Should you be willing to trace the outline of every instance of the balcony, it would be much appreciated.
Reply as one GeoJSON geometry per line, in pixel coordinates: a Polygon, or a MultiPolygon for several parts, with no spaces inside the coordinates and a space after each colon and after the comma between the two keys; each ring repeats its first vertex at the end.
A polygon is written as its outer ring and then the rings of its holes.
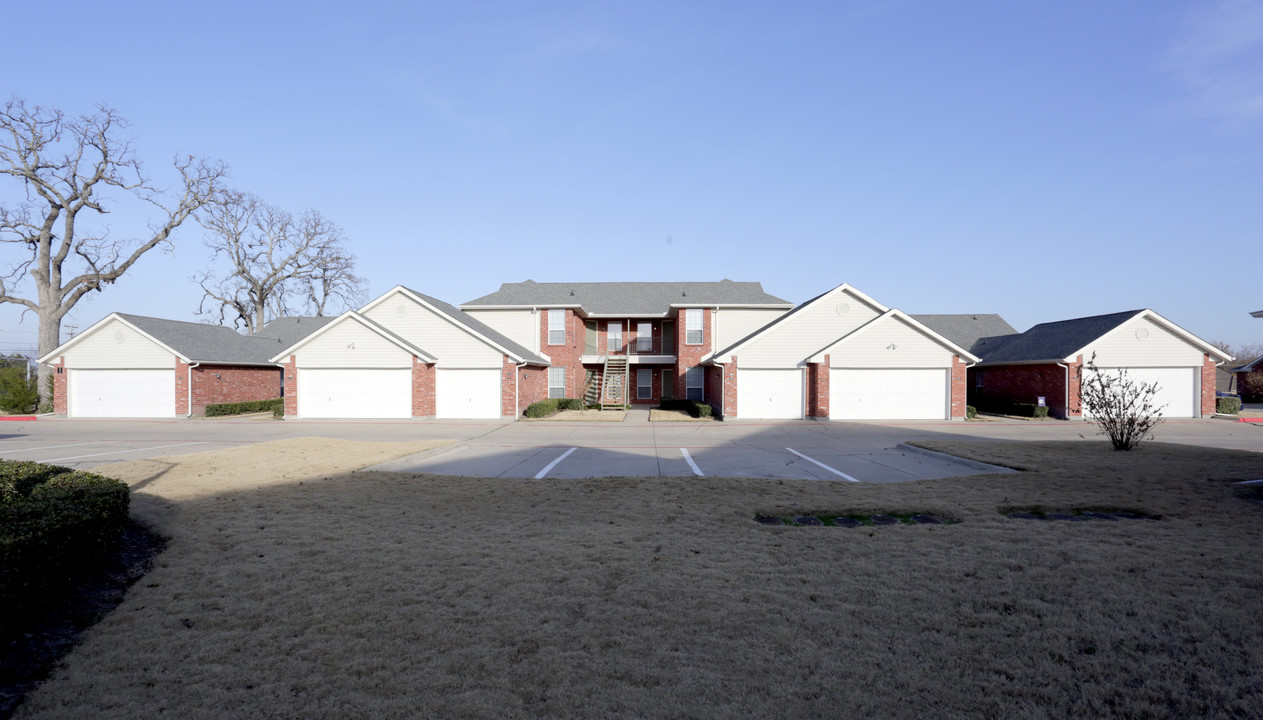
{"type": "Polygon", "coordinates": [[[602,363],[607,355],[627,355],[629,364],[658,363],[674,363],[676,359],[674,347],[674,337],[657,335],[637,336],[629,339],[621,335],[606,338],[603,343],[587,344],[581,360],[584,363],[602,363]]]}

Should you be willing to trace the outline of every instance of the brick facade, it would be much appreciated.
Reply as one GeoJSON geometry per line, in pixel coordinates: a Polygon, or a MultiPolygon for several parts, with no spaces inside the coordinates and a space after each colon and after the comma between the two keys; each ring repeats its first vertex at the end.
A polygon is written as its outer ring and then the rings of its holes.
{"type": "Polygon", "coordinates": [[[822,363],[809,363],[807,367],[807,416],[824,419],[828,419],[830,415],[830,395],[831,355],[825,355],[822,363]]]}
{"type": "Polygon", "coordinates": [[[287,417],[297,417],[297,384],[296,357],[292,354],[283,366],[284,398],[284,415],[287,417]]]}
{"type": "Polygon", "coordinates": [[[67,375],[65,369],[65,356],[58,358],[57,363],[52,366],[52,370],[54,382],[53,393],[53,409],[55,414],[62,415],[68,415],[67,375]]]}
{"type": "MultiPolygon", "coordinates": [[[[207,404],[230,403],[274,399],[282,396],[282,370],[277,367],[213,365],[199,365],[192,368],[192,414],[204,413],[207,404]]],[[[177,388],[177,415],[189,414],[187,387],[180,388],[187,383],[188,372],[187,365],[177,360],[176,384],[177,388]]]]}
{"type": "Polygon", "coordinates": [[[953,420],[962,420],[966,418],[967,390],[967,379],[966,364],[958,356],[954,355],[950,378],[950,411],[949,418],[953,420]]]}
{"type": "Polygon", "coordinates": [[[1200,417],[1211,417],[1216,411],[1216,383],[1217,367],[1215,362],[1209,355],[1204,353],[1201,373],[1200,396],[1200,417]]]}
{"type": "MultiPolygon", "coordinates": [[[[965,377],[967,402],[985,413],[992,410],[1001,411],[1010,403],[1036,404],[1039,396],[1043,396],[1051,414],[1057,417],[1066,418],[1066,369],[1054,363],[1022,365],[1003,365],[969,368],[965,377]]],[[[1075,367],[1071,366],[1069,370],[1072,390],[1069,417],[1078,416],[1078,385],[1075,367]]],[[[953,389],[952,418],[957,417],[956,393],[956,366],[953,370],[953,389]]],[[[963,405],[960,409],[960,417],[964,416],[963,405]]]]}
{"type": "MultiPolygon", "coordinates": [[[[548,398],[548,372],[547,368],[535,366],[526,366],[518,370],[518,411],[514,414],[519,416],[531,403],[548,398]]],[[[508,392],[512,392],[511,386],[508,392]]]]}
{"type": "MultiPolygon", "coordinates": [[[[700,364],[700,359],[712,351],[712,311],[708,309],[702,309],[703,324],[703,336],[701,344],[691,345],[685,343],[687,331],[686,310],[681,309],[675,324],[676,342],[675,347],[677,360],[676,367],[676,391],[675,398],[687,398],[687,385],[686,374],[688,370],[700,364]]],[[[704,394],[705,400],[711,400],[712,396],[707,393],[704,385],[704,394]]]]}
{"type": "Polygon", "coordinates": [[[436,364],[422,362],[419,358],[413,355],[411,384],[412,392],[412,417],[432,417],[436,415],[436,364]]]}
{"type": "Polygon", "coordinates": [[[721,402],[719,413],[723,418],[737,418],[737,393],[738,359],[735,355],[724,367],[724,378],[721,402]]]}

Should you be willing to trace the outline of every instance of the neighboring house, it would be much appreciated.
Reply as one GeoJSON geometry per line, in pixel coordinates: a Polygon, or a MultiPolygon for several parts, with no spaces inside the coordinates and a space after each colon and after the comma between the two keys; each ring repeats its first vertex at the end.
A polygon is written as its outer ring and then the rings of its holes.
{"type": "Polygon", "coordinates": [[[965,375],[967,365],[978,361],[978,356],[910,315],[884,306],[846,283],[806,302],[749,335],[721,349],[705,360],[711,368],[709,385],[719,390],[709,395],[725,418],[763,419],[822,418],[837,419],[965,419],[965,375]]]}
{"type": "Polygon", "coordinates": [[[1227,374],[1232,378],[1231,390],[1226,391],[1238,394],[1244,402],[1258,402],[1263,401],[1263,355],[1261,355],[1230,369],[1227,374]]]}
{"type": "Polygon", "coordinates": [[[398,286],[356,311],[348,311],[298,342],[274,352],[269,359],[286,367],[285,416],[301,418],[484,418],[517,417],[531,402],[547,397],[547,359],[476,318],[438,299],[398,286]]]}
{"type": "Polygon", "coordinates": [[[285,318],[274,321],[252,338],[225,327],[118,313],[112,313],[39,360],[54,367],[54,412],[72,417],[166,417],[188,416],[203,412],[207,404],[269,399],[282,397],[282,370],[269,360],[279,347],[285,347],[327,323],[328,318],[285,318]]]}
{"type": "Polygon", "coordinates": [[[983,360],[968,372],[972,398],[979,409],[1002,408],[1011,403],[1037,403],[1041,397],[1054,416],[1065,418],[1083,417],[1079,385],[1079,369],[1096,354],[1096,365],[1103,370],[1126,369],[1133,380],[1156,383],[1160,389],[1155,401],[1163,407],[1164,417],[1203,417],[1215,413],[1216,367],[1232,357],[1148,309],[1039,324],[1024,332],[980,339],[974,346],[983,360]]]}
{"type": "Polygon", "coordinates": [[[703,362],[715,348],[734,342],[791,310],[793,304],[764,292],[759,282],[652,282],[540,283],[529,281],[503,284],[498,291],[462,304],[461,309],[531,351],[548,358],[547,397],[581,398],[591,405],[655,404],[665,399],[707,400],[717,388],[707,389],[703,362]]]}

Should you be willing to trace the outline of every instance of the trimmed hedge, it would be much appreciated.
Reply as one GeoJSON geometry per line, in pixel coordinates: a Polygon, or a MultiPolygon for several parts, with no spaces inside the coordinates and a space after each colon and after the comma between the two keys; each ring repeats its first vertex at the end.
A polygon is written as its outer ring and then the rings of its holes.
{"type": "Polygon", "coordinates": [[[205,417],[226,416],[240,414],[271,411],[276,416],[282,416],[284,412],[284,400],[280,398],[265,400],[232,403],[210,404],[205,406],[205,417]]]}
{"type": "Polygon", "coordinates": [[[1239,397],[1216,397],[1216,412],[1222,414],[1227,414],[1234,415],[1239,414],[1242,402],[1239,397]]]}
{"type": "Polygon", "coordinates": [[[562,410],[583,410],[584,406],[581,400],[570,398],[550,398],[530,404],[524,411],[524,416],[528,418],[541,418],[550,416],[562,410]]]}
{"type": "Polygon", "coordinates": [[[669,400],[663,400],[660,404],[661,409],[666,410],[685,411],[692,417],[708,417],[712,416],[713,410],[710,405],[693,400],[681,399],[671,399],[669,400]]]}
{"type": "Polygon", "coordinates": [[[89,565],[118,541],[129,511],[129,489],[126,483],[94,474],[55,466],[40,466],[35,463],[0,461],[3,492],[0,501],[0,619],[39,605],[52,593],[57,591],[68,576],[89,565]]]}
{"type": "Polygon", "coordinates": [[[971,419],[975,418],[977,414],[977,410],[974,406],[970,405],[966,405],[966,419],[971,419]]]}

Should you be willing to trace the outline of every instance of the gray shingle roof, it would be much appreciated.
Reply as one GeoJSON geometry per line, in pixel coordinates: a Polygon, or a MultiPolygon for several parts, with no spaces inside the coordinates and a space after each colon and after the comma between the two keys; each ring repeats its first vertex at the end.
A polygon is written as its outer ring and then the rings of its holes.
{"type": "Polygon", "coordinates": [[[545,365],[551,364],[548,360],[536,354],[456,307],[435,298],[408,288],[409,292],[421,298],[462,325],[489,339],[493,342],[509,350],[514,354],[525,359],[532,364],[545,365]]]}
{"type": "Polygon", "coordinates": [[[982,357],[982,364],[1045,361],[1053,362],[1062,360],[1143,311],[1134,310],[1118,313],[1039,324],[1020,334],[980,339],[980,350],[974,352],[982,357]]]}
{"type": "Polygon", "coordinates": [[[736,282],[727,279],[717,282],[598,282],[576,283],[538,283],[529,280],[519,283],[504,283],[498,291],[462,304],[462,308],[494,306],[537,306],[541,307],[580,306],[588,315],[661,316],[668,314],[672,305],[777,305],[789,308],[792,303],[766,293],[759,282],[736,282]]]}
{"type": "Polygon", "coordinates": [[[256,337],[243,336],[233,329],[221,326],[117,313],[120,317],[193,362],[253,365],[274,365],[270,360],[276,353],[327,323],[330,318],[287,318],[273,321],[256,337]]]}
{"type": "Polygon", "coordinates": [[[957,345],[980,357],[985,356],[984,347],[991,344],[982,340],[999,336],[1016,335],[1017,331],[998,314],[918,314],[911,317],[957,345]]]}

